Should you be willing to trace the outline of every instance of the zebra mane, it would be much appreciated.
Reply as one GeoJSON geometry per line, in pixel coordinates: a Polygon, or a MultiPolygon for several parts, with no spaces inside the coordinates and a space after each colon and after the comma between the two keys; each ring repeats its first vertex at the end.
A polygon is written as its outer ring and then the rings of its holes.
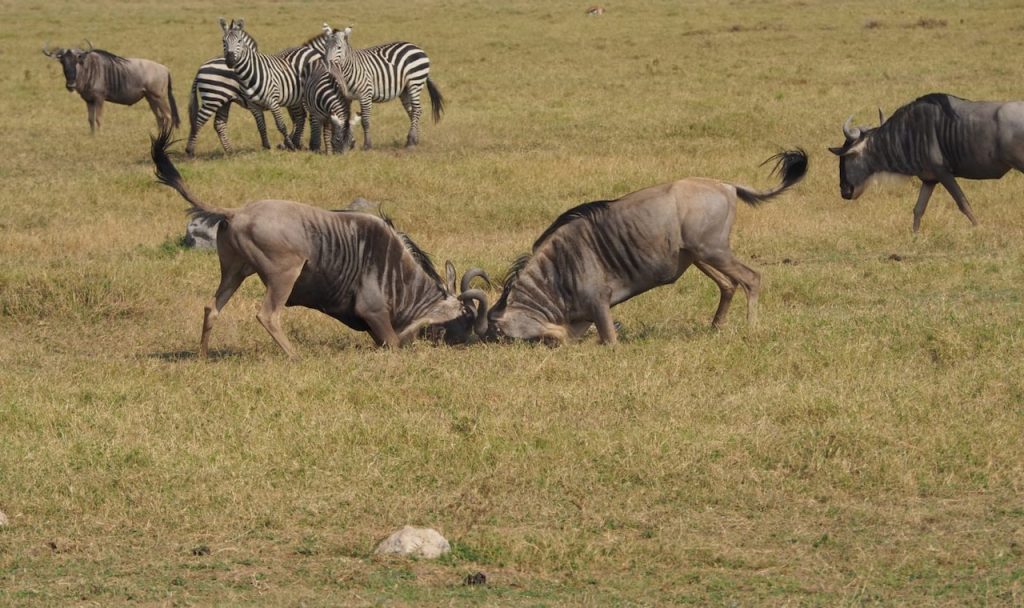
{"type": "Polygon", "coordinates": [[[533,251],[539,247],[553,234],[561,227],[578,219],[591,218],[604,212],[613,200],[599,200],[582,204],[568,210],[561,214],[540,236],[533,244],[533,251]]]}
{"type": "Polygon", "coordinates": [[[312,47],[322,52],[326,46],[325,43],[328,33],[322,32],[307,40],[299,46],[306,47],[312,47]]]}
{"type": "Polygon", "coordinates": [[[396,228],[391,218],[381,213],[377,214],[391,230],[392,229],[402,242],[405,248],[411,255],[419,267],[433,280],[440,285],[444,285],[444,282],[438,273],[428,253],[418,246],[408,234],[401,231],[396,228]]]}

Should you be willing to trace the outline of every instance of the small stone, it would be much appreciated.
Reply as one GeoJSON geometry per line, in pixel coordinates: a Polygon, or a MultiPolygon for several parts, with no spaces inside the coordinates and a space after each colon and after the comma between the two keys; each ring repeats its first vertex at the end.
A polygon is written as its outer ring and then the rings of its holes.
{"type": "Polygon", "coordinates": [[[894,261],[899,262],[903,260],[903,257],[898,254],[894,253],[887,257],[890,261],[894,261]]]}
{"type": "Polygon", "coordinates": [[[382,555],[398,555],[433,559],[450,552],[450,544],[439,532],[430,528],[418,528],[408,525],[394,533],[378,545],[375,554],[382,555]]]}
{"type": "Polygon", "coordinates": [[[5,527],[9,525],[9,521],[6,515],[1,511],[0,512],[0,527],[5,527]]]}
{"type": "Polygon", "coordinates": [[[191,552],[193,556],[205,556],[209,555],[211,551],[208,545],[200,545],[193,548],[191,552]]]}
{"type": "Polygon", "coordinates": [[[471,586],[486,585],[486,575],[482,572],[475,572],[477,573],[470,574],[465,577],[464,584],[467,586],[471,586]]]}

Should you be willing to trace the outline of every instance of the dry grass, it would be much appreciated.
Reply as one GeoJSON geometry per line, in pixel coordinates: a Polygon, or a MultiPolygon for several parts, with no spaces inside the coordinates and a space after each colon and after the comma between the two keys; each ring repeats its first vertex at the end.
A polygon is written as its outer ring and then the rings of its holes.
{"type": "Polygon", "coordinates": [[[840,19],[832,2],[611,5],[600,19],[585,18],[581,8],[525,0],[486,6],[463,2],[374,2],[358,8],[313,2],[253,2],[220,6],[101,0],[101,5],[0,3],[6,69],[0,73],[4,154],[0,167],[0,507],[12,524],[0,530],[0,604],[575,605],[1020,605],[1024,600],[1024,329],[1024,213],[1021,176],[963,184],[982,225],[973,230],[944,193],[937,193],[917,238],[910,234],[914,184],[882,184],[853,204],[839,200],[835,160],[828,152],[850,112],[863,122],[933,89],[992,100],[1022,97],[1011,62],[993,60],[1019,47],[1019,8],[1008,2],[975,7],[938,3],[847,2],[840,19]],[[229,128],[241,154],[225,158],[209,125],[193,162],[174,156],[194,193],[220,205],[278,196],[336,209],[359,195],[376,201],[439,260],[500,273],[562,209],[693,174],[762,186],[771,183],[759,163],[782,147],[801,145],[811,152],[811,174],[793,193],[756,211],[740,209],[733,247],[765,276],[759,328],[747,328],[738,296],[727,330],[708,329],[718,290],[699,274],[617,307],[624,342],[611,349],[587,342],[556,349],[527,346],[374,350],[369,339],[311,311],[288,310],[284,323],[303,359],[288,362],[252,317],[263,290],[253,279],[229,305],[213,333],[211,362],[195,360],[203,305],[218,281],[215,257],[178,248],[184,202],[154,182],[146,150],[155,123],[145,107],[107,107],[105,131],[90,138],[83,102],[64,91],[56,63],[38,53],[44,41],[68,46],[85,37],[102,48],[168,63],[182,114],[194,68],[221,49],[216,17],[244,17],[264,48],[279,49],[317,33],[320,23],[354,24],[357,45],[406,38],[427,48],[450,109],[441,124],[424,127],[419,150],[403,151],[406,120],[395,102],[375,108],[375,151],[334,158],[260,150],[251,117],[236,109],[229,128]],[[453,555],[433,564],[371,558],[374,543],[406,523],[438,527],[454,544],[453,555]],[[476,570],[488,574],[485,588],[461,585],[476,570]],[[942,27],[865,27],[869,24],[949,24],[942,27]]]}

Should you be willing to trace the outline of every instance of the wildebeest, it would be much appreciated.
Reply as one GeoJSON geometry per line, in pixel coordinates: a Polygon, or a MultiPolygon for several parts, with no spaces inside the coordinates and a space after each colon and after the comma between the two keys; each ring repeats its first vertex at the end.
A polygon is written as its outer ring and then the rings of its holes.
{"type": "Polygon", "coordinates": [[[170,71],[163,65],[147,59],[121,57],[104,50],[91,48],[87,49],[63,48],[51,52],[45,44],[42,51],[46,56],[55,58],[61,63],[68,91],[76,91],[87,104],[90,127],[93,134],[101,125],[104,101],[131,106],[143,98],[147,100],[156,118],[158,127],[161,131],[178,127],[180,121],[172,90],[170,71]]]}
{"type": "Polygon", "coordinates": [[[472,329],[481,334],[485,331],[487,299],[483,291],[469,288],[464,276],[462,293],[455,294],[455,271],[450,262],[446,264],[446,282],[442,280],[424,252],[383,217],[355,211],[329,211],[286,200],[261,200],[233,209],[211,206],[191,195],[166,153],[170,135],[166,130],[152,141],[151,153],[158,181],[175,189],[190,204],[189,215],[219,220],[217,247],[222,276],[213,300],[205,308],[200,353],[207,356],[210,330],[221,309],[248,275],[257,274],[268,289],[256,318],[290,357],[296,354],[282,328],[280,316],[284,306],[302,306],[318,310],[359,331],[368,331],[378,345],[397,347],[411,342],[423,329],[436,328],[452,342],[465,341],[472,329]]]}
{"type": "Polygon", "coordinates": [[[999,179],[1011,169],[1024,170],[1024,102],[974,102],[943,93],[931,93],[901,107],[887,121],[880,115],[880,126],[873,128],[851,128],[852,115],[843,125],[845,141],[842,146],[828,149],[840,158],[840,186],[842,198],[849,200],[859,197],[873,174],[892,173],[919,177],[922,184],[913,214],[913,231],[918,233],[921,220],[935,186],[941,183],[953,198],[959,209],[973,224],[977,223],[967,199],[954,178],[959,177],[971,179],[999,179]]]}
{"type": "Polygon", "coordinates": [[[711,179],[693,178],[646,188],[617,199],[586,203],[566,211],[534,242],[531,255],[520,258],[509,272],[500,298],[488,316],[487,340],[510,338],[560,343],[569,338],[579,338],[594,322],[601,343],[616,343],[617,335],[610,312],[611,307],[655,287],[675,282],[692,263],[720,287],[720,300],[712,325],[722,325],[737,285],[742,286],[747,295],[749,323],[756,323],[756,307],[760,283],[759,274],[734,258],[729,243],[738,198],[753,207],[778,195],[804,178],[809,160],[803,150],[781,152],[768,161],[776,161],[774,172],[781,176],[781,186],[764,192],[711,179]]]}

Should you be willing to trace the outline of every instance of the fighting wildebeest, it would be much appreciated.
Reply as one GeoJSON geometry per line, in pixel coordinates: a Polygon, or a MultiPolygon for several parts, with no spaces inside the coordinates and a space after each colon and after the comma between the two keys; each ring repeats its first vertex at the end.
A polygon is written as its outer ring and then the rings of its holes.
{"type": "Polygon", "coordinates": [[[691,264],[711,278],[720,288],[720,301],[712,323],[717,327],[723,323],[737,285],[747,293],[748,321],[755,324],[760,275],[736,259],[730,249],[730,234],[736,212],[736,198],[754,207],[784,192],[805,177],[808,160],[803,150],[782,152],[765,162],[775,161],[774,173],[782,177],[778,188],[762,192],[712,179],[692,178],[646,188],[618,199],[586,203],[566,211],[534,242],[531,255],[520,258],[508,273],[501,296],[488,316],[487,340],[522,339],[558,343],[582,336],[594,322],[601,343],[616,343],[617,335],[610,308],[650,289],[675,282],[691,264]]]}
{"type": "Polygon", "coordinates": [[[91,48],[87,50],[60,48],[51,52],[45,44],[42,51],[46,56],[55,58],[61,63],[68,91],[76,91],[87,104],[90,128],[93,133],[101,126],[103,107],[105,101],[123,105],[133,105],[143,98],[147,100],[156,118],[158,127],[161,131],[179,127],[179,117],[172,90],[170,71],[163,65],[147,59],[121,57],[104,50],[91,48]]]}
{"type": "Polygon", "coordinates": [[[484,334],[488,299],[482,290],[468,289],[468,277],[479,275],[477,271],[468,271],[462,283],[463,293],[455,294],[455,271],[450,262],[446,264],[446,281],[442,280],[425,254],[408,236],[396,230],[386,218],[355,211],[329,211],[286,200],[260,200],[235,209],[214,207],[192,196],[167,154],[170,134],[166,131],[152,141],[151,153],[158,181],[174,189],[190,204],[189,215],[218,220],[217,246],[222,278],[211,303],[205,307],[200,354],[206,357],[213,321],[246,277],[257,273],[268,290],[256,318],[290,357],[296,353],[282,329],[280,316],[284,306],[302,306],[320,311],[359,331],[368,331],[378,345],[397,347],[411,342],[423,329],[438,330],[451,342],[467,341],[471,330],[484,334]]]}
{"type": "Polygon", "coordinates": [[[999,179],[1011,169],[1024,170],[1024,102],[974,102],[943,93],[931,93],[901,107],[887,121],[880,115],[880,126],[873,128],[851,128],[852,115],[844,125],[845,143],[840,147],[829,148],[839,159],[841,196],[849,201],[861,195],[872,175],[890,173],[919,177],[923,182],[913,213],[913,231],[918,233],[921,220],[936,184],[942,184],[953,198],[959,209],[973,224],[977,223],[967,199],[956,181],[956,177],[971,179],[999,179]]]}

